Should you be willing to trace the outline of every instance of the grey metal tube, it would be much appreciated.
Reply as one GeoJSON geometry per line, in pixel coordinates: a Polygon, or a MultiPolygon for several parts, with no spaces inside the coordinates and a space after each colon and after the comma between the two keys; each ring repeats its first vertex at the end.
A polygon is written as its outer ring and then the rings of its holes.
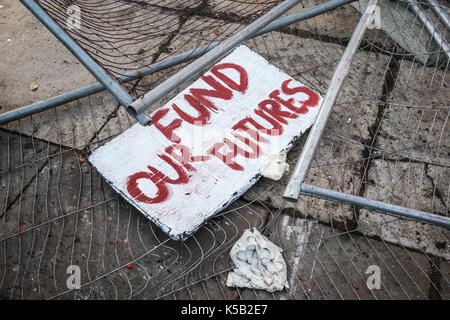
{"type": "Polygon", "coordinates": [[[128,107],[132,103],[133,99],[123,87],[115,80],[107,74],[105,70],[92,59],[92,57],[87,54],[85,50],[78,45],[78,43],[73,40],[71,36],[66,33],[47,13],[42,7],[33,0],[20,0],[23,5],[31,12],[35,15],[38,20],[51,31],[54,36],[70,50],[70,51],[93,75],[124,107],[128,107]]]}
{"type": "Polygon", "coordinates": [[[31,105],[26,106],[0,114],[0,125],[32,115],[69,102],[74,101],[78,99],[104,90],[104,86],[97,82],[96,84],[53,97],[49,99],[35,103],[31,105]]]}
{"type": "Polygon", "coordinates": [[[318,147],[323,133],[339,92],[346,77],[349,71],[351,63],[356,52],[363,37],[368,25],[371,21],[374,10],[378,0],[370,0],[366,9],[359,21],[353,33],[350,41],[335,71],[332,79],[330,83],[328,91],[324,99],[317,117],[301,153],[284,193],[283,198],[292,202],[296,202],[299,196],[301,185],[306,177],[315,153],[318,147]]]}
{"type": "MultiPolygon", "coordinates": [[[[59,95],[46,100],[42,101],[0,114],[0,125],[23,118],[23,117],[38,113],[57,106],[94,94],[106,90],[102,83],[95,83],[95,84],[71,91],[71,92],[59,95]]],[[[206,47],[200,48],[188,53],[184,53],[172,58],[164,60],[147,67],[127,73],[119,78],[119,81],[123,83],[131,81],[140,78],[144,76],[193,59],[203,54],[207,50],[211,50],[211,48],[219,44],[217,43],[206,47]]],[[[145,117],[142,121],[146,121],[145,117]]]]}
{"type": "MultiPolygon", "coordinates": [[[[221,58],[238,45],[256,33],[278,17],[303,0],[286,0],[275,7],[242,30],[238,32],[198,59],[184,68],[176,74],[165,81],[147,93],[144,97],[133,102],[128,108],[130,114],[134,115],[145,114],[145,110],[162,98],[185,82],[197,75],[207,67],[221,58]]],[[[145,122],[140,124],[146,125],[145,122]]]]}
{"type": "Polygon", "coordinates": [[[432,10],[438,17],[447,28],[448,29],[450,30],[450,19],[447,13],[442,9],[443,5],[442,6],[438,4],[436,0],[427,0],[427,1],[430,5],[432,10]]]}
{"type": "Polygon", "coordinates": [[[408,7],[413,13],[417,15],[418,19],[423,23],[426,30],[431,36],[434,41],[442,50],[446,56],[449,61],[450,59],[450,45],[446,40],[435,27],[433,23],[430,21],[425,12],[421,7],[415,0],[410,0],[408,6],[408,7]]]}
{"type": "Polygon", "coordinates": [[[397,216],[403,217],[444,227],[450,230],[450,218],[416,210],[369,199],[362,197],[339,192],[333,190],[325,189],[303,183],[301,186],[301,192],[307,194],[333,200],[374,210],[381,211],[397,216]]]}
{"type": "MultiPolygon", "coordinates": [[[[100,82],[95,84],[53,97],[52,98],[0,114],[0,125],[34,114],[41,112],[46,110],[105,90],[105,88],[100,82]]],[[[216,47],[221,42],[214,42],[207,46],[201,47],[192,51],[175,56],[153,64],[150,66],[129,72],[119,78],[119,83],[125,83],[153,73],[194,59],[202,55],[216,47]]],[[[297,22],[305,20],[330,11],[357,0],[331,0],[321,4],[273,22],[255,34],[254,37],[270,32],[297,22]]]]}

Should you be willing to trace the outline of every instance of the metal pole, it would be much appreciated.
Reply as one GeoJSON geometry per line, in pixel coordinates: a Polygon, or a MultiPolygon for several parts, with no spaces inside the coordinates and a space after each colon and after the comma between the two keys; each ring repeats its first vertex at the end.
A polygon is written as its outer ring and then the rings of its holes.
{"type": "MultiPolygon", "coordinates": [[[[32,12],[41,23],[49,29],[56,38],[67,47],[70,51],[93,75],[124,107],[128,107],[132,103],[133,99],[123,87],[118,82],[108,75],[104,69],[92,59],[90,55],[74,41],[72,37],[63,30],[48,14],[42,7],[33,0],[21,0],[21,2],[28,10],[32,12]]],[[[138,121],[145,121],[145,115],[142,115],[138,121]]]]}
{"type": "Polygon", "coordinates": [[[446,56],[449,61],[450,59],[450,45],[446,40],[435,27],[433,23],[430,21],[425,12],[421,7],[415,0],[410,0],[408,6],[408,7],[413,13],[417,15],[418,19],[424,24],[426,30],[431,36],[434,41],[442,50],[446,56]]]}
{"type": "Polygon", "coordinates": [[[309,134],[293,173],[289,181],[283,196],[284,199],[293,202],[297,201],[300,193],[301,185],[305,179],[312,161],[321,139],[323,133],[341,87],[349,71],[351,63],[358,47],[363,37],[368,25],[373,19],[372,15],[378,0],[370,0],[366,9],[353,33],[350,41],[336,69],[332,79],[316,120],[309,134]]]}
{"type": "Polygon", "coordinates": [[[378,201],[367,199],[363,197],[348,194],[327,189],[325,189],[303,183],[301,186],[301,192],[303,193],[338,201],[344,203],[355,205],[373,210],[382,211],[392,215],[403,217],[444,227],[450,230],[450,218],[416,210],[390,204],[378,201]]]}
{"type": "Polygon", "coordinates": [[[427,0],[428,4],[429,3],[432,10],[438,17],[446,27],[446,28],[450,30],[450,19],[446,12],[442,9],[445,6],[438,4],[436,0],[427,0]]]}
{"type": "MultiPolygon", "coordinates": [[[[185,82],[197,75],[207,67],[221,58],[231,50],[266,26],[271,22],[303,0],[286,0],[273,8],[267,13],[259,18],[242,30],[238,32],[198,59],[150,91],[142,98],[135,101],[128,107],[129,113],[136,116],[140,114],[145,114],[145,110],[162,98],[185,82]]],[[[149,123],[139,123],[146,125],[149,123]]]]}
{"type": "MultiPolygon", "coordinates": [[[[95,84],[53,97],[49,99],[42,101],[0,114],[0,125],[32,115],[46,110],[105,90],[105,88],[100,82],[95,84]]],[[[122,76],[118,79],[120,83],[125,83],[133,80],[138,79],[153,73],[194,59],[202,55],[216,47],[221,42],[214,42],[207,46],[201,47],[192,51],[175,56],[153,64],[148,67],[143,68],[129,72],[122,76]]],[[[252,38],[270,32],[297,22],[305,20],[333,10],[339,7],[350,3],[357,0],[331,0],[321,4],[281,19],[274,21],[251,37],[252,38]]]]}

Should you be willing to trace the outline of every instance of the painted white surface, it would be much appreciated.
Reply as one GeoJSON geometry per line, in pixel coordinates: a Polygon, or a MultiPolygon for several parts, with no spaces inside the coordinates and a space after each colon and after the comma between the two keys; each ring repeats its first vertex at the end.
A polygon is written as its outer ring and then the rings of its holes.
{"type": "Polygon", "coordinates": [[[287,275],[286,264],[281,253],[283,250],[264,237],[257,229],[246,230],[241,237],[235,244],[231,250],[230,256],[236,268],[228,274],[226,285],[230,287],[237,287],[259,289],[265,290],[271,292],[279,291],[289,287],[286,279],[287,275]]]}
{"type": "MultiPolygon", "coordinates": [[[[227,100],[219,98],[207,98],[218,108],[213,112],[209,112],[210,118],[208,123],[202,126],[190,124],[184,120],[173,132],[180,139],[175,142],[170,140],[156,127],[155,122],[146,127],[136,124],[108,143],[94,151],[88,160],[112,186],[119,193],[146,216],[158,225],[174,239],[183,240],[202,225],[206,220],[228,205],[242,194],[259,178],[261,162],[265,156],[287,151],[292,147],[292,143],[311,126],[318,112],[323,98],[316,92],[317,104],[307,108],[308,112],[304,114],[297,114],[282,105],[281,110],[296,117],[277,122],[283,129],[283,134],[276,136],[259,132],[266,142],[259,141],[260,155],[254,159],[249,159],[238,153],[232,160],[240,166],[242,170],[235,170],[214,155],[205,161],[189,161],[190,171],[183,167],[188,179],[188,183],[178,184],[165,184],[170,194],[166,200],[156,203],[148,203],[136,200],[127,189],[127,181],[138,172],[142,172],[153,175],[148,166],[153,167],[170,179],[177,179],[178,175],[171,165],[158,155],[167,155],[166,147],[184,145],[192,156],[207,155],[207,151],[215,144],[223,142],[226,137],[245,150],[250,150],[242,141],[235,138],[236,131],[231,128],[244,118],[250,117],[264,127],[271,127],[270,123],[256,114],[255,110],[261,111],[259,105],[261,101],[269,99],[269,94],[275,90],[280,90],[279,98],[287,100],[291,97],[296,108],[302,106],[310,97],[304,93],[284,94],[281,89],[283,82],[290,80],[287,87],[292,88],[304,86],[268,62],[262,57],[245,46],[240,46],[215,66],[231,63],[241,66],[248,76],[248,86],[245,92],[233,89],[209,70],[203,76],[211,76],[219,83],[232,91],[232,97],[227,100]]],[[[152,118],[160,110],[167,108],[167,114],[158,122],[166,127],[173,121],[181,118],[172,105],[193,116],[198,114],[185,98],[192,88],[212,89],[201,77],[169,102],[166,106],[152,114],[152,118]]],[[[138,188],[131,189],[153,199],[157,194],[158,189],[150,179],[138,179],[137,184],[138,188]]],[[[223,69],[220,71],[237,84],[241,83],[238,71],[234,69],[223,69]]],[[[255,143],[248,133],[239,133],[255,143]]],[[[223,147],[224,152],[229,149],[223,147]]],[[[172,156],[168,156],[176,163],[172,156]]]]}

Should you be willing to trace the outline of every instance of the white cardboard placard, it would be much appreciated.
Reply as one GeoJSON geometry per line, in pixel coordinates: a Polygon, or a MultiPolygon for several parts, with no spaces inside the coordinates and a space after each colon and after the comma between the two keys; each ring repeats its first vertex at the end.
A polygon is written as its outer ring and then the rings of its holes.
{"type": "Polygon", "coordinates": [[[184,240],[210,218],[245,192],[259,177],[259,169],[263,158],[271,154],[288,151],[292,145],[313,123],[322,101],[320,94],[281,71],[262,57],[245,46],[241,45],[163,107],[152,114],[152,124],[146,127],[136,124],[111,141],[95,150],[89,157],[89,161],[116,191],[146,216],[159,226],[171,237],[177,240],[184,240]]]}

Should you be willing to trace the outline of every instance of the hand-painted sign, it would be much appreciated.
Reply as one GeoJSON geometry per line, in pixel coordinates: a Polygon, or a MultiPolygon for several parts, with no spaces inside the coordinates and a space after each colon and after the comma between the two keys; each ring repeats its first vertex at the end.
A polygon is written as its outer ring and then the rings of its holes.
{"type": "Polygon", "coordinates": [[[265,156],[288,151],[295,140],[311,126],[318,112],[322,97],[315,91],[290,77],[245,46],[240,46],[173,99],[169,103],[152,114],[152,124],[146,127],[136,124],[111,141],[93,152],[88,160],[112,186],[120,194],[174,239],[183,240],[197,229],[209,218],[228,205],[246,191],[258,179],[261,162],[265,156]]]}

